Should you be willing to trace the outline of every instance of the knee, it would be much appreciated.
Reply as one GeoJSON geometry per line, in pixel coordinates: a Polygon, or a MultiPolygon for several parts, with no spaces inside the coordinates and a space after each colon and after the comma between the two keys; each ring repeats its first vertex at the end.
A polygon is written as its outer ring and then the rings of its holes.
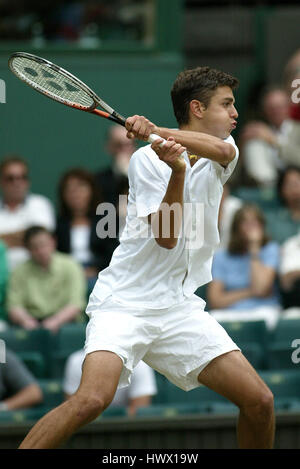
{"type": "Polygon", "coordinates": [[[78,394],[76,394],[70,398],[70,400],[77,418],[83,423],[87,423],[97,418],[105,409],[108,405],[110,403],[106,401],[106,399],[101,396],[91,394],[86,396],[78,394]]]}
{"type": "Polygon", "coordinates": [[[266,423],[271,420],[274,410],[274,398],[272,392],[267,388],[260,391],[252,402],[241,407],[241,410],[248,419],[257,423],[266,423]]]}

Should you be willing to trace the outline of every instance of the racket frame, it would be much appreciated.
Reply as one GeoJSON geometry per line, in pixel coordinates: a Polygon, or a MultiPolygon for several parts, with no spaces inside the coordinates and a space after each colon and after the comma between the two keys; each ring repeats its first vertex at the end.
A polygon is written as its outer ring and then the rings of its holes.
{"type": "Polygon", "coordinates": [[[126,119],[118,113],[105,102],[89,87],[86,84],[69,72],[61,67],[45,59],[29,53],[21,52],[15,52],[9,57],[8,63],[10,70],[21,80],[29,86],[30,86],[42,94],[54,100],[73,108],[94,113],[125,126],[126,119]],[[14,68],[13,63],[15,58],[24,58],[39,63],[60,74],[71,81],[82,89],[86,93],[90,96],[94,102],[93,106],[88,107],[78,104],[72,103],[71,101],[67,100],[48,92],[41,87],[39,85],[28,79],[16,69],[14,68]],[[107,112],[95,109],[99,105],[107,112]]]}

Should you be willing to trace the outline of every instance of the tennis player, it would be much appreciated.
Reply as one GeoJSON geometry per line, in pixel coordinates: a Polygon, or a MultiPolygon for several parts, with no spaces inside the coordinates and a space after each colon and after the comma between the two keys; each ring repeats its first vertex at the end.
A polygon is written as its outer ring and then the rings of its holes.
{"type": "Polygon", "coordinates": [[[240,410],[238,425],[238,443],[240,448],[269,448],[273,446],[274,428],[273,395],[222,327],[204,310],[205,302],[193,293],[197,288],[211,280],[211,267],[213,252],[219,241],[217,225],[218,213],[223,187],[237,163],[238,151],[231,133],[235,127],[238,114],[234,105],[233,91],[238,84],[237,78],[205,66],[179,73],[171,92],[174,110],[179,130],[158,127],[143,116],[132,116],[126,120],[127,138],[137,138],[146,141],[152,132],[166,140],[164,146],[162,138],[136,151],[132,156],[129,169],[129,191],[127,220],[119,247],[115,250],[110,265],[100,273],[87,307],[88,320],[82,378],[78,391],[67,401],[43,417],[30,431],[19,448],[55,448],[81,426],[95,419],[111,402],[117,388],[128,385],[132,371],[139,361],[143,360],[180,388],[189,391],[202,383],[236,404],[240,410]],[[203,232],[203,238],[192,244],[190,233],[194,228],[203,232]],[[186,206],[191,206],[189,221],[190,231],[183,229],[186,206]],[[164,208],[176,207],[172,214],[164,208]],[[199,204],[204,210],[193,210],[199,204]]]}

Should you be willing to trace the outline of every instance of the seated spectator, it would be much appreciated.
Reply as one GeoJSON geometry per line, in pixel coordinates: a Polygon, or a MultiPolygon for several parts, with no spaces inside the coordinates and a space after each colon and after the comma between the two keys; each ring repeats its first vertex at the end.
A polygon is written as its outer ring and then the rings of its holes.
{"type": "MultiPolygon", "coordinates": [[[[113,407],[126,407],[129,416],[134,416],[139,407],[145,407],[151,405],[152,396],[156,394],[157,392],[154,370],[142,361],[140,361],[135,368],[132,374],[130,386],[124,388],[118,389],[110,406],[113,407]]],[[[84,355],[84,350],[80,350],[70,355],[66,363],[65,372],[63,383],[63,388],[66,398],[68,398],[78,390],[81,378],[81,369],[85,354],[84,355]]]]}
{"type": "Polygon", "coordinates": [[[29,180],[28,167],[26,162],[17,156],[12,156],[2,161],[0,165],[0,185],[2,193],[2,199],[0,205],[0,238],[6,245],[8,249],[7,253],[9,269],[10,271],[28,258],[28,253],[24,246],[24,231],[31,226],[36,225],[40,225],[50,230],[54,230],[55,219],[52,205],[48,199],[42,195],[32,194],[29,191],[29,180]]]}
{"type": "Polygon", "coordinates": [[[31,227],[25,233],[25,244],[30,253],[30,259],[21,264],[12,272],[7,293],[7,308],[10,320],[14,323],[26,329],[32,329],[43,327],[55,333],[63,324],[80,318],[81,314],[86,304],[86,284],[83,271],[80,265],[68,255],[55,251],[55,242],[52,234],[43,227],[31,227]]]}
{"type": "Polygon", "coordinates": [[[0,330],[2,330],[6,328],[6,319],[7,319],[6,315],[5,302],[6,292],[8,277],[8,269],[6,255],[6,249],[4,243],[0,242],[0,330]]]}
{"type": "Polygon", "coordinates": [[[290,238],[283,243],[281,250],[281,259],[279,272],[280,274],[281,299],[284,310],[285,308],[284,314],[285,318],[289,315],[300,317],[300,237],[299,233],[297,235],[290,238]]]}
{"type": "Polygon", "coordinates": [[[230,187],[228,183],[226,183],[223,188],[223,193],[219,210],[219,217],[218,222],[220,238],[220,243],[218,248],[227,248],[229,240],[230,230],[231,225],[233,217],[235,213],[243,204],[242,200],[237,197],[230,194],[230,187]]]}
{"type": "Polygon", "coordinates": [[[0,363],[0,411],[8,411],[29,408],[40,403],[43,399],[43,394],[38,384],[33,376],[26,367],[12,351],[6,350],[6,363],[0,363]]]}
{"type": "Polygon", "coordinates": [[[281,207],[273,211],[267,212],[266,214],[268,230],[274,240],[281,244],[282,243],[289,238],[297,234],[300,228],[300,167],[293,166],[289,166],[281,173],[278,180],[277,189],[278,196],[281,201],[281,207]]]}
{"type": "Polygon", "coordinates": [[[264,219],[261,212],[256,206],[245,205],[236,212],[232,224],[228,249],[216,252],[213,261],[212,273],[213,281],[208,285],[207,296],[212,315],[218,320],[227,320],[240,319],[250,320],[265,319],[267,327],[274,327],[278,318],[280,303],[275,281],[279,262],[279,248],[277,243],[271,241],[266,233],[264,219]]]}
{"type": "Polygon", "coordinates": [[[88,283],[88,290],[91,291],[97,278],[98,273],[109,264],[111,256],[115,246],[115,239],[102,239],[97,236],[96,227],[99,218],[96,214],[96,209],[100,201],[100,195],[97,189],[93,175],[84,169],[79,168],[75,168],[66,172],[61,179],[59,186],[59,215],[57,219],[56,229],[57,249],[62,252],[70,254],[83,266],[88,283]]]}
{"type": "Polygon", "coordinates": [[[119,218],[119,224],[118,237],[120,237],[125,224],[127,204],[123,202],[127,200],[121,197],[121,204],[118,196],[127,195],[129,189],[128,176],[128,169],[131,156],[136,148],[133,140],[127,138],[127,130],[119,125],[114,125],[109,128],[106,144],[106,149],[111,158],[111,162],[110,166],[96,173],[96,180],[103,197],[104,202],[108,202],[113,204],[116,207],[119,218]]]}
{"type": "Polygon", "coordinates": [[[278,171],[284,168],[285,164],[280,157],[281,155],[279,149],[280,141],[288,132],[290,128],[289,113],[289,98],[287,92],[283,89],[279,87],[271,87],[264,92],[261,102],[261,108],[263,121],[252,121],[246,124],[241,134],[243,163],[248,177],[260,187],[272,187],[276,184],[278,171]]]}

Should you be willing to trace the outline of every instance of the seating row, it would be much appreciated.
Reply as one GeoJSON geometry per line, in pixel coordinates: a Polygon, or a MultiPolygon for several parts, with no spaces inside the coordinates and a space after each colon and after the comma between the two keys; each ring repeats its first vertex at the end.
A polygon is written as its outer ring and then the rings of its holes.
{"type": "MultiPolygon", "coordinates": [[[[151,406],[138,409],[137,417],[157,416],[168,418],[178,415],[225,414],[234,415],[238,415],[238,408],[220,395],[202,385],[195,389],[188,392],[183,391],[171,383],[163,376],[156,372],[156,377],[158,392],[154,398],[151,406]]],[[[298,370],[281,370],[269,371],[259,371],[260,375],[274,394],[275,410],[289,412],[300,412],[300,374],[298,370]]],[[[35,421],[41,417],[52,408],[62,403],[64,398],[61,380],[44,379],[39,381],[44,397],[44,401],[40,404],[31,409],[12,411],[5,411],[0,413],[0,423],[11,422],[16,422],[35,421]]],[[[97,420],[116,417],[124,417],[127,415],[125,407],[109,407],[97,420]]]]}

